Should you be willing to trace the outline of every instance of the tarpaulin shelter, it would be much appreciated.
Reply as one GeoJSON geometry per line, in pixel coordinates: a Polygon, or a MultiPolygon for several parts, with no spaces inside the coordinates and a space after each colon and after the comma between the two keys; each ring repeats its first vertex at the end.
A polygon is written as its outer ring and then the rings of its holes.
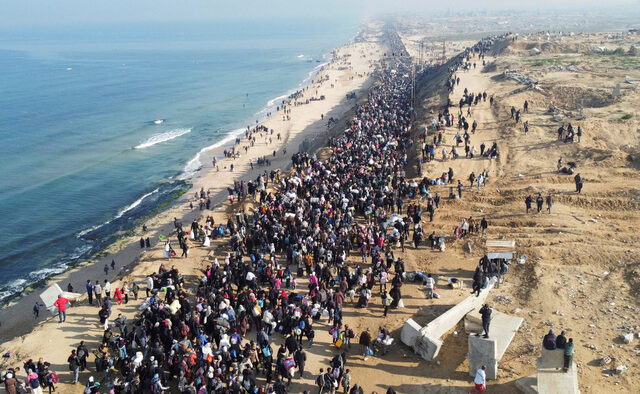
{"type": "Polygon", "coordinates": [[[486,255],[489,260],[498,259],[503,259],[508,261],[512,260],[514,255],[516,251],[515,246],[515,240],[492,239],[488,239],[486,242],[486,255]]]}

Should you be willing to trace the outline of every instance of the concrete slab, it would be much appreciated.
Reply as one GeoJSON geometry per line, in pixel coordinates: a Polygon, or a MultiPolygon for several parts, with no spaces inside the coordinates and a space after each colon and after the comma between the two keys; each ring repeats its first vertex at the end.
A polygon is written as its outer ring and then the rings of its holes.
{"type": "Polygon", "coordinates": [[[539,393],[544,394],[579,394],[576,363],[574,361],[566,374],[562,369],[564,361],[563,349],[551,350],[542,349],[542,356],[538,360],[537,384],[539,393]]]}
{"type": "Polygon", "coordinates": [[[445,312],[429,323],[421,330],[421,336],[416,342],[414,349],[421,357],[428,361],[432,361],[438,354],[443,342],[440,338],[451,329],[470,312],[481,307],[485,302],[489,292],[495,284],[496,280],[493,277],[486,288],[481,290],[479,296],[471,295],[464,299],[459,303],[445,312]]]}
{"type": "Polygon", "coordinates": [[[416,340],[420,334],[422,327],[412,319],[408,319],[404,325],[401,331],[401,341],[408,346],[413,347],[415,344],[416,340]]]}
{"type": "Polygon", "coordinates": [[[425,360],[429,361],[433,361],[437,355],[443,343],[442,339],[432,337],[424,333],[426,327],[423,328],[414,345],[414,350],[419,356],[425,360]]]}
{"type": "Polygon", "coordinates": [[[464,321],[464,328],[467,333],[482,333],[483,331],[481,323],[481,317],[477,311],[473,311],[465,316],[464,321]]]}
{"type": "Polygon", "coordinates": [[[516,380],[515,383],[516,387],[524,394],[538,394],[537,385],[537,376],[533,375],[516,380]]]}
{"type": "Polygon", "coordinates": [[[498,368],[497,347],[497,338],[487,338],[479,337],[474,334],[470,334],[468,338],[468,354],[470,375],[475,377],[476,371],[485,364],[487,368],[485,372],[487,380],[493,380],[497,379],[498,368]]]}
{"type": "MultiPolygon", "coordinates": [[[[498,362],[503,356],[523,321],[523,318],[515,316],[509,316],[494,309],[492,313],[492,318],[489,330],[489,338],[478,337],[473,334],[469,336],[468,347],[469,370],[470,376],[475,376],[476,370],[483,365],[487,365],[487,379],[492,380],[497,379],[498,367],[497,369],[498,362]]],[[[478,309],[471,312],[465,317],[465,325],[475,326],[481,323],[481,318],[478,309]]]]}

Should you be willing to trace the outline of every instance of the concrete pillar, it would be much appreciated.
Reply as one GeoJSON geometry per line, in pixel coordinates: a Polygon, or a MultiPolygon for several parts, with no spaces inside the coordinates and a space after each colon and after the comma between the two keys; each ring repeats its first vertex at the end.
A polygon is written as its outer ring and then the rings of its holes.
{"type": "Polygon", "coordinates": [[[468,346],[469,372],[470,376],[475,376],[477,369],[481,368],[483,364],[486,365],[486,380],[493,380],[497,379],[498,362],[497,345],[496,338],[484,338],[471,333],[468,338],[468,346]]]}

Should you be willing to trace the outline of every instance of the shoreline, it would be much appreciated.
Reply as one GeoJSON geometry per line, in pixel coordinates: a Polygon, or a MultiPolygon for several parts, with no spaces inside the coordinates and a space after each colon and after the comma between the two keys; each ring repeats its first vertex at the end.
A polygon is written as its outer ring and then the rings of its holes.
{"type": "MultiPolygon", "coordinates": [[[[193,179],[200,177],[205,167],[199,160],[201,156],[215,152],[217,156],[221,155],[223,150],[234,146],[234,139],[243,138],[247,128],[235,128],[225,135],[221,140],[203,148],[184,164],[183,170],[165,181],[159,187],[170,185],[176,182],[183,185],[178,185],[178,189],[150,208],[152,212],[136,216],[131,219],[139,224],[118,229],[123,234],[95,247],[91,247],[89,253],[85,252],[76,257],[67,258],[71,261],[76,260],[76,262],[67,263],[62,271],[53,273],[29,282],[25,279],[24,290],[7,295],[0,299],[0,312],[18,302],[30,292],[46,287],[48,283],[58,277],[78,268],[94,263],[98,259],[102,259],[116,245],[125,239],[135,236],[134,232],[154,216],[159,215],[174,204],[179,203],[179,199],[193,188],[193,179]],[[195,169],[188,169],[195,162],[199,163],[195,169]],[[28,293],[24,294],[25,289],[28,293]]],[[[259,121],[253,127],[261,125],[269,119],[268,113],[274,114],[280,102],[288,100],[291,95],[304,89],[312,83],[314,79],[332,60],[317,64],[296,87],[288,90],[285,94],[267,100],[266,105],[254,114],[252,120],[246,119],[248,123],[259,121]]],[[[129,211],[133,209],[158,190],[157,188],[152,192],[146,193],[133,202],[124,205],[107,221],[80,230],[69,235],[81,238],[120,218],[129,211]]],[[[335,50],[323,55],[323,60],[332,54],[335,50]]],[[[350,42],[338,48],[353,44],[354,38],[350,42]]],[[[112,238],[109,234],[105,236],[112,238]]]]}
{"type": "MultiPolygon", "coordinates": [[[[133,219],[137,224],[117,230],[124,234],[109,241],[86,254],[69,260],[84,260],[67,264],[62,272],[52,273],[29,283],[25,283],[23,292],[6,295],[4,299],[0,299],[0,317],[3,310],[10,307],[32,292],[49,286],[51,281],[70,272],[95,263],[103,259],[109,254],[116,254],[123,248],[117,246],[124,240],[136,236],[135,231],[155,216],[160,215],[172,206],[180,203],[180,198],[194,188],[193,180],[202,177],[206,167],[200,160],[201,156],[213,154],[220,157],[224,150],[235,146],[234,141],[238,138],[244,139],[246,128],[237,128],[224,135],[222,139],[202,149],[186,162],[181,172],[167,179],[162,185],[168,185],[174,182],[182,183],[178,190],[173,193],[167,195],[165,200],[150,208],[152,212],[137,216],[133,219]],[[199,163],[196,168],[189,170],[190,165],[195,162],[199,163]],[[115,247],[116,252],[108,252],[115,247]]],[[[254,119],[245,119],[249,122],[259,121],[253,127],[261,125],[277,113],[276,109],[281,101],[286,101],[295,93],[306,89],[332,60],[317,64],[296,87],[279,96],[269,99],[264,107],[253,115],[254,119]]],[[[106,222],[91,226],[73,233],[73,236],[80,237],[93,232],[119,218],[131,209],[142,203],[154,191],[143,195],[133,202],[119,209],[117,213],[106,222]]],[[[342,48],[354,43],[353,38],[350,42],[338,48],[342,48]]],[[[335,50],[322,56],[324,57],[330,56],[335,50]]]]}
{"type": "MultiPolygon", "coordinates": [[[[331,60],[315,68],[299,86],[308,81],[307,85],[291,91],[304,94],[310,92],[314,87],[318,90],[334,90],[335,94],[327,95],[325,100],[314,100],[294,106],[296,98],[290,99],[292,93],[269,100],[278,106],[275,101],[283,97],[291,111],[292,121],[281,121],[282,110],[273,111],[271,115],[256,125],[278,130],[283,126],[285,136],[279,141],[273,135],[271,143],[257,142],[255,147],[234,161],[234,173],[227,172],[223,163],[231,163],[231,159],[222,157],[218,162],[219,172],[213,170],[211,163],[202,165],[189,177],[181,180],[191,185],[188,190],[171,201],[164,209],[142,217],[141,222],[128,230],[126,235],[115,240],[93,255],[92,261],[80,262],[61,273],[50,276],[32,284],[29,292],[10,299],[0,310],[0,340],[6,341],[29,332],[36,326],[49,318],[34,320],[31,311],[33,304],[40,302],[39,293],[56,282],[64,290],[72,282],[75,292],[85,295],[84,286],[87,279],[101,281],[106,278],[112,281],[127,274],[153,250],[159,235],[170,235],[173,231],[173,217],[177,217],[185,224],[204,215],[225,209],[225,190],[234,181],[254,179],[266,170],[285,170],[290,164],[290,157],[305,139],[317,140],[327,128],[323,126],[330,117],[339,118],[350,110],[356,102],[346,98],[346,93],[366,91],[373,81],[371,74],[373,63],[369,64],[368,72],[359,75],[360,69],[355,70],[355,78],[341,78],[353,73],[348,68],[338,70],[340,64],[351,58],[351,53],[343,57],[338,55],[350,51],[355,52],[358,47],[377,46],[369,42],[356,42],[352,41],[333,50],[331,60]],[[188,205],[192,200],[192,193],[203,187],[211,193],[211,210],[188,210],[188,205]],[[261,156],[267,156],[272,150],[276,150],[276,157],[269,156],[272,165],[250,167],[250,162],[261,156]],[[330,71],[334,71],[336,85],[339,78],[349,82],[335,89],[335,85],[324,84],[328,79],[330,71]],[[138,243],[140,235],[151,239],[151,248],[141,250],[138,243]],[[316,119],[308,114],[309,110],[321,103],[321,115],[316,119]],[[112,259],[116,261],[116,270],[110,270],[105,276],[103,266],[110,263],[112,259]],[[142,233],[141,228],[144,223],[149,231],[142,233]],[[318,81],[320,74],[323,80],[318,81]]],[[[211,149],[203,148],[194,158],[214,155],[219,158],[224,150],[247,143],[244,129],[239,134],[226,137],[222,141],[227,141],[211,149]],[[234,139],[240,137],[240,145],[234,143],[234,139]]],[[[270,113],[269,109],[265,108],[259,112],[270,113]]],[[[49,316],[45,309],[40,312],[49,316]]]]}

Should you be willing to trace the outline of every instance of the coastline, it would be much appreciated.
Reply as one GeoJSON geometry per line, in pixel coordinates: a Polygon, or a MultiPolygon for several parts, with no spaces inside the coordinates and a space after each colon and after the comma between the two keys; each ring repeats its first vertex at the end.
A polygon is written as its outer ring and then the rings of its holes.
{"type": "MultiPolygon", "coordinates": [[[[324,100],[312,101],[308,104],[290,105],[292,121],[281,120],[282,110],[276,111],[258,124],[285,135],[279,142],[273,134],[271,144],[260,140],[244,155],[232,162],[235,168],[233,174],[225,168],[232,160],[222,157],[222,152],[232,146],[236,137],[241,136],[241,142],[247,143],[243,128],[235,135],[230,134],[212,146],[203,148],[195,158],[217,156],[219,172],[212,168],[211,163],[203,164],[190,176],[181,179],[191,184],[191,188],[158,212],[150,213],[140,224],[129,231],[134,234],[123,236],[96,253],[91,261],[77,264],[62,273],[51,276],[33,284],[29,292],[9,301],[0,311],[0,339],[4,342],[27,333],[50,318],[34,320],[31,311],[33,304],[40,302],[39,293],[56,282],[63,290],[71,282],[75,291],[84,294],[84,284],[88,279],[93,281],[107,279],[113,281],[132,272],[136,265],[147,258],[156,249],[158,235],[171,235],[173,228],[173,218],[177,217],[185,224],[204,215],[225,210],[225,188],[233,184],[233,180],[249,180],[266,170],[285,170],[290,164],[290,155],[296,152],[305,139],[315,140],[325,138],[327,118],[341,118],[356,102],[345,98],[346,94],[354,91],[361,92],[368,89],[372,81],[370,71],[375,63],[368,60],[351,70],[347,65],[356,53],[364,53],[365,49],[374,50],[377,45],[367,42],[357,42],[353,41],[334,50],[331,61],[316,67],[299,86],[305,96],[313,91],[314,96],[325,96],[324,100]],[[202,188],[211,192],[212,210],[188,209],[193,192],[202,188]],[[251,168],[250,162],[270,154],[271,166],[251,168]],[[138,243],[140,235],[151,239],[151,249],[141,250],[138,243]],[[112,260],[116,260],[116,268],[105,275],[102,268],[112,260]],[[142,223],[148,227],[148,232],[142,232],[142,223]],[[302,86],[308,79],[308,86],[302,86]],[[276,157],[271,156],[275,149],[276,157]]],[[[277,106],[277,100],[283,97],[290,97],[289,93],[269,101],[277,106]]],[[[259,112],[269,113],[270,109],[266,108],[259,112]]],[[[381,52],[378,47],[372,54],[381,52]]],[[[48,310],[40,312],[48,315],[48,310]]]]}

